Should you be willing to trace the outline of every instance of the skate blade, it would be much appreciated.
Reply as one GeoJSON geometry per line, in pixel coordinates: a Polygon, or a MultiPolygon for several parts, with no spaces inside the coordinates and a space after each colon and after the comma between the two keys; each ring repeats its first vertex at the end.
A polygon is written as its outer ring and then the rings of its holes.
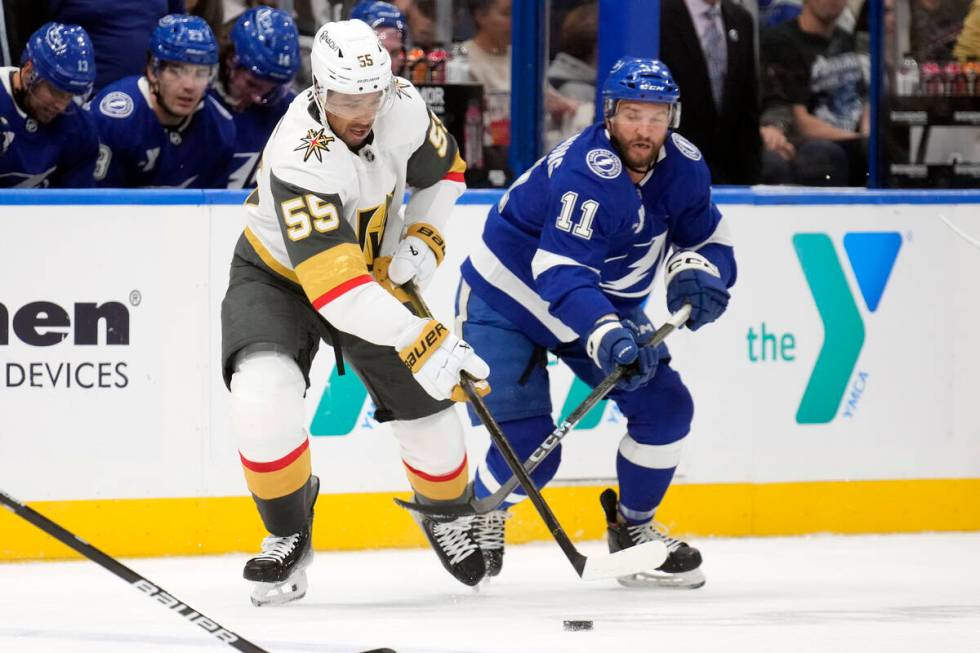
{"type": "Polygon", "coordinates": [[[253,587],[250,599],[252,604],[257,607],[282,605],[304,597],[308,588],[308,582],[304,570],[300,570],[285,582],[275,583],[253,582],[253,587]]]}
{"type": "Polygon", "coordinates": [[[648,589],[696,589],[702,587],[707,582],[703,573],[699,568],[691,571],[671,574],[660,572],[643,572],[617,578],[620,585],[631,588],[648,589]]]}

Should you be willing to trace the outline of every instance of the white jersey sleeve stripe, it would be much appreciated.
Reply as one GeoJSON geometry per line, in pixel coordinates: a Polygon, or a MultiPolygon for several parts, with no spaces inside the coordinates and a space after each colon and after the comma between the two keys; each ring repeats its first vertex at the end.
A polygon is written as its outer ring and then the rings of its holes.
{"type": "Polygon", "coordinates": [[[470,261],[478,274],[491,285],[508,295],[522,306],[560,341],[569,342],[576,340],[578,336],[575,331],[551,314],[548,309],[548,303],[510,271],[485,244],[481,237],[470,256],[470,261]]]}
{"type": "Polygon", "coordinates": [[[718,244],[731,247],[735,246],[732,238],[731,231],[726,220],[722,219],[717,224],[714,231],[709,238],[688,249],[697,250],[709,244],[718,244]]]}

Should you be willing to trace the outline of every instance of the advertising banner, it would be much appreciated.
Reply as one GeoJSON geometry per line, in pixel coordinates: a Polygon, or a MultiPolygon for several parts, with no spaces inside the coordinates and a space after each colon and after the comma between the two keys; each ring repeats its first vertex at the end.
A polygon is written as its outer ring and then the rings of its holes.
{"type": "MultiPolygon", "coordinates": [[[[719,322],[694,333],[683,330],[668,338],[673,362],[695,398],[695,420],[678,475],[679,483],[762,483],[799,481],[966,478],[980,476],[979,338],[980,251],[950,229],[941,217],[968,232],[980,232],[970,205],[730,205],[721,207],[735,234],[739,274],[728,311],[719,322]]],[[[228,417],[228,395],[220,375],[220,309],[232,249],[242,227],[238,205],[99,205],[6,207],[0,223],[0,253],[5,267],[0,283],[0,478],[26,500],[226,496],[246,493],[228,417]]],[[[313,366],[306,407],[313,462],[325,493],[387,492],[407,489],[396,443],[385,425],[375,422],[371,400],[355,375],[338,376],[330,348],[323,347],[313,366]]],[[[615,450],[627,427],[616,408],[604,401],[566,438],[559,482],[594,485],[614,478],[615,450]]],[[[459,205],[447,231],[448,255],[426,296],[438,318],[451,323],[459,264],[480,234],[487,206],[459,205]]],[[[589,391],[562,364],[549,362],[555,413],[567,414],[589,391]]],[[[481,428],[468,430],[471,465],[482,458],[488,440],[481,428]]],[[[667,316],[662,287],[655,290],[646,308],[656,323],[667,316]]]]}

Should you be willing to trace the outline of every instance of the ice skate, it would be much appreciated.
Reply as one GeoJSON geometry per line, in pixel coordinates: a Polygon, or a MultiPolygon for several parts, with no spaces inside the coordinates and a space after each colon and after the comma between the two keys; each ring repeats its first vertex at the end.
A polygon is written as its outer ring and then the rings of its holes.
{"type": "MultiPolygon", "coordinates": [[[[313,561],[312,538],[313,507],[311,506],[309,519],[305,528],[297,533],[282,537],[271,535],[264,538],[261,545],[262,552],[246,562],[242,576],[253,584],[251,599],[252,604],[259,607],[269,605],[279,605],[302,598],[307,591],[308,583],[305,570],[313,561]]],[[[315,503],[319,487],[319,479],[315,476],[310,478],[313,485],[313,503],[315,503]]]]}
{"type": "Polygon", "coordinates": [[[706,581],[700,567],[702,560],[699,550],[682,541],[667,536],[655,522],[633,525],[622,523],[618,520],[618,500],[616,492],[607,488],[600,496],[600,502],[604,510],[607,522],[607,536],[610,553],[643,543],[653,541],[663,542],[669,553],[667,560],[659,567],[653,570],[624,576],[617,579],[620,584],[627,587],[657,587],[693,589],[703,586],[706,581]]]}
{"type": "Polygon", "coordinates": [[[425,534],[445,569],[459,581],[469,586],[477,586],[487,571],[483,556],[475,538],[474,516],[466,516],[447,521],[440,521],[413,511],[413,515],[425,534]]]}
{"type": "Polygon", "coordinates": [[[505,545],[504,541],[506,521],[513,515],[506,510],[495,510],[485,514],[476,516],[474,520],[474,536],[483,556],[486,570],[486,578],[496,577],[502,568],[505,545]]]}

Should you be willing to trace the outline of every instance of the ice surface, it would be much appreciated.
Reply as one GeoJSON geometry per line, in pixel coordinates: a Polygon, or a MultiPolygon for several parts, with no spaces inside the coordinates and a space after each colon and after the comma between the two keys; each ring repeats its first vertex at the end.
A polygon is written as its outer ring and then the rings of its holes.
{"type": "MultiPolygon", "coordinates": [[[[311,567],[308,597],[285,607],[252,608],[247,585],[240,577],[245,555],[124,561],[149,580],[231,630],[274,653],[299,652],[352,653],[384,646],[402,653],[515,653],[752,652],[980,652],[980,533],[913,535],[697,540],[705,558],[706,587],[698,590],[630,590],[611,581],[583,582],[553,543],[508,547],[503,574],[476,593],[446,575],[430,551],[320,552],[311,567]],[[594,620],[592,632],[564,632],[561,623],[569,618],[594,620]]],[[[0,651],[7,653],[123,653],[232,651],[95,564],[85,561],[0,564],[0,651]]],[[[600,553],[603,543],[583,543],[583,553],[600,553]]]]}

